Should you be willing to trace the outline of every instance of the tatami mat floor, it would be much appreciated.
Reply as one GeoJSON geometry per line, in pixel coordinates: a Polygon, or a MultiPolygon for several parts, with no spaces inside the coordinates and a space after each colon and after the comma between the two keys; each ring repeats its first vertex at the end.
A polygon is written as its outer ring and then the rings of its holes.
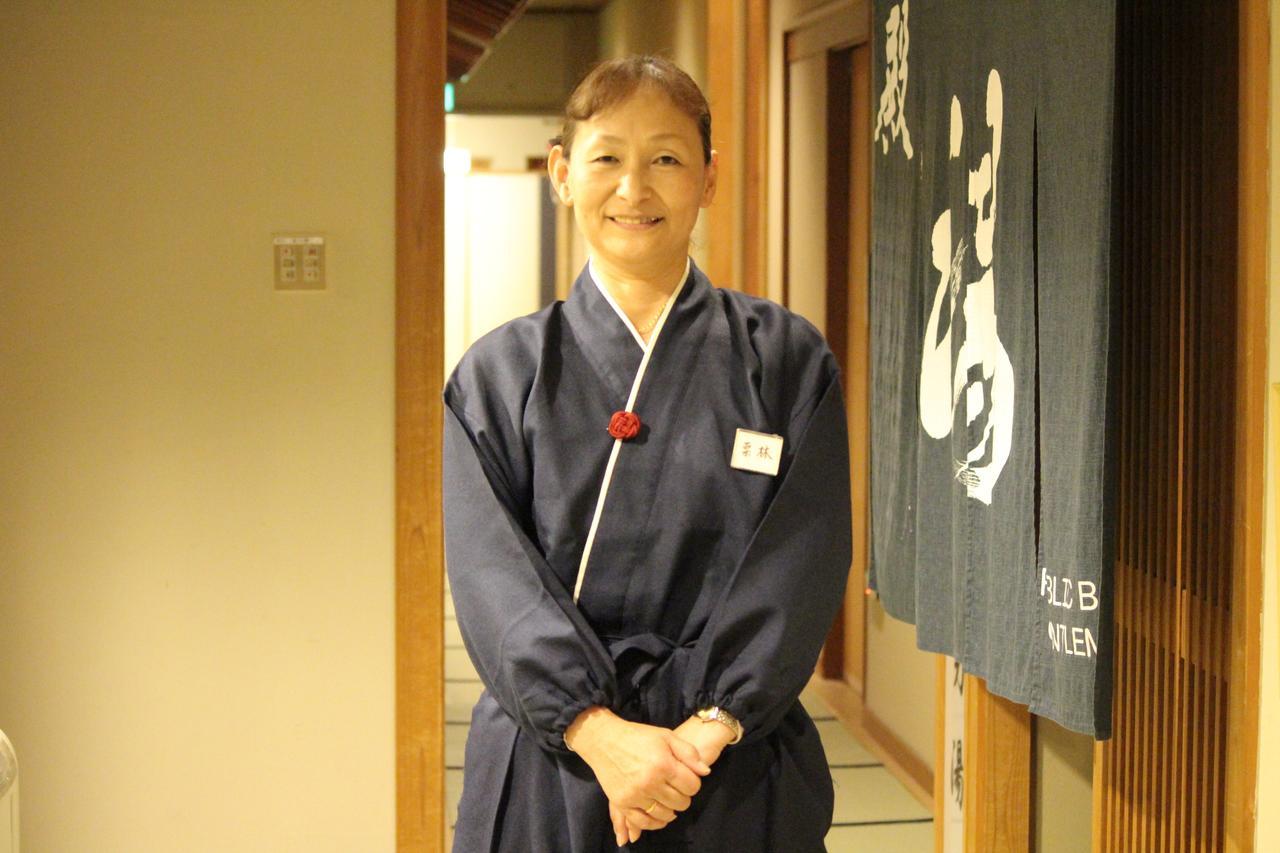
{"type": "MultiPolygon", "coordinates": [[[[819,728],[830,763],[836,794],[833,825],[827,837],[828,853],[928,853],[934,848],[931,814],[841,725],[818,695],[809,689],[800,697],[819,728]]],[[[446,783],[447,813],[452,827],[462,786],[463,754],[471,708],[483,689],[463,646],[450,600],[446,602],[446,683],[445,687],[446,737],[446,783]]]]}

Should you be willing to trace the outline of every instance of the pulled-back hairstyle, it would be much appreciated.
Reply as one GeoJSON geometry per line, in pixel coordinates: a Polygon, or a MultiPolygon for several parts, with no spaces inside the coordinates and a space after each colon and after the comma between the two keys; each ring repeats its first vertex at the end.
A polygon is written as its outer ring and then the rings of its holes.
{"type": "Polygon", "coordinates": [[[612,107],[629,97],[642,86],[651,86],[667,95],[677,108],[692,118],[699,128],[705,163],[711,160],[711,118],[709,106],[702,92],[692,78],[675,63],[663,57],[651,55],[635,55],[605,61],[594,66],[573,90],[565,106],[562,133],[550,141],[552,145],[562,145],[566,159],[570,154],[577,122],[588,120],[593,116],[612,107]]]}

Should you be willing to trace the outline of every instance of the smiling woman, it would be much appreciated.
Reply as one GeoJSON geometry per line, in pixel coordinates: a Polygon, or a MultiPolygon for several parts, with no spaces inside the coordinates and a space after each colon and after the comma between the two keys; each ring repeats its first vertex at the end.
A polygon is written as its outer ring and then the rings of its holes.
{"type": "Polygon", "coordinates": [[[832,784],[817,731],[798,700],[841,599],[851,556],[847,437],[836,362],[814,326],[772,302],[713,287],[687,255],[697,214],[714,198],[716,169],[707,103],[686,73],[660,57],[632,57],[599,65],[575,90],[547,164],[558,198],[571,209],[592,253],[567,300],[503,325],[471,346],[447,384],[444,489],[447,563],[463,641],[486,688],[472,714],[455,836],[455,851],[584,851],[676,849],[805,852],[822,850],[832,811],[832,784]]]}
{"type": "Polygon", "coordinates": [[[684,277],[689,240],[700,209],[711,205],[716,185],[716,155],[710,146],[710,115],[708,105],[694,82],[676,66],[658,58],[640,57],[599,66],[577,87],[566,110],[566,127],[549,154],[548,171],[560,200],[573,209],[577,224],[592,249],[593,273],[603,279],[624,312],[637,327],[656,317],[669,294],[684,277]]]}

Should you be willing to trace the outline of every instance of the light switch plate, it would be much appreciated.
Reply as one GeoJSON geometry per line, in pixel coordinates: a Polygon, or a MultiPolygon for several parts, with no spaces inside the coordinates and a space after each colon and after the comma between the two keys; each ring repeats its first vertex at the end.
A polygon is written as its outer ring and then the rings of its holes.
{"type": "Polygon", "coordinates": [[[322,235],[274,235],[273,240],[275,289],[280,290],[322,290],[326,288],[326,266],[325,253],[326,241],[322,235]]]}

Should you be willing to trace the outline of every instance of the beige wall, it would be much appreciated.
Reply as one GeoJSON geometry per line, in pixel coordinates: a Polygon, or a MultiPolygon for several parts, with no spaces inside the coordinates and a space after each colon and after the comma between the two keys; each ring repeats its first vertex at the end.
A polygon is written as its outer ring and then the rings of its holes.
{"type": "Polygon", "coordinates": [[[1067,730],[1045,717],[1033,716],[1033,832],[1035,853],[1089,853],[1092,842],[1092,782],[1094,741],[1091,737],[1067,730]]]}
{"type": "Polygon", "coordinates": [[[871,598],[867,608],[865,706],[881,723],[903,741],[928,768],[935,766],[936,655],[919,650],[916,645],[915,627],[888,616],[877,599],[871,598]]]}
{"type": "Polygon", "coordinates": [[[0,7],[0,347],[0,567],[0,726],[13,738],[22,762],[23,849],[31,851],[390,851],[394,841],[393,618],[394,2],[317,4],[298,1],[59,3],[11,0],[0,7]],[[321,293],[273,293],[270,243],[273,231],[313,229],[328,236],[330,289],[321,293]]]}
{"type": "MultiPolygon", "coordinates": [[[[828,178],[826,113],[827,109],[827,61],[824,55],[814,55],[793,63],[790,74],[790,119],[796,132],[786,151],[789,172],[788,193],[790,201],[786,226],[787,238],[786,279],[789,283],[788,307],[805,317],[819,329],[826,333],[827,263],[827,218],[826,201],[828,178]]],[[[777,204],[781,206],[782,198],[778,197],[777,204]]]]}
{"type": "Polygon", "coordinates": [[[1260,721],[1257,851],[1280,850],[1280,781],[1280,556],[1280,528],[1276,525],[1280,514],[1280,461],[1274,452],[1280,443],[1280,269],[1277,259],[1280,254],[1280,169],[1275,152],[1280,140],[1280,0],[1270,2],[1271,19],[1270,72],[1270,179],[1268,261],[1270,291],[1268,380],[1271,388],[1268,411],[1268,429],[1263,620],[1260,721]]]}

